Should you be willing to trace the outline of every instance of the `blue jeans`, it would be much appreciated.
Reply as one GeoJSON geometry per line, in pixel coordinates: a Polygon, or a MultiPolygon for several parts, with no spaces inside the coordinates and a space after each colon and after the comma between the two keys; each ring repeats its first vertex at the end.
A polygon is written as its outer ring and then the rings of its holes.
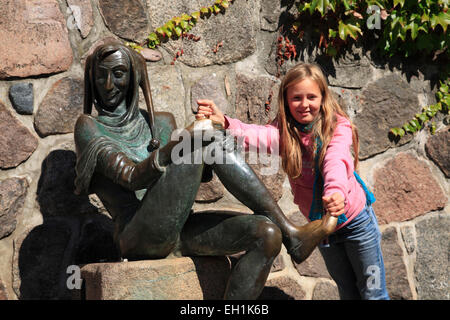
{"type": "Polygon", "coordinates": [[[328,270],[331,276],[338,286],[339,293],[341,300],[389,300],[389,296],[386,288],[384,264],[381,249],[381,235],[376,217],[372,207],[366,205],[362,211],[348,224],[328,237],[328,246],[320,246],[319,249],[324,259],[328,270]]]}

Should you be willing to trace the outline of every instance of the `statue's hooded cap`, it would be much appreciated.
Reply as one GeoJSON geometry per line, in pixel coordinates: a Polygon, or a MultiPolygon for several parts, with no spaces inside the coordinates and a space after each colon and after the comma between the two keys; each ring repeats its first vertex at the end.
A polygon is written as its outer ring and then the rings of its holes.
{"type": "Polygon", "coordinates": [[[76,167],[77,177],[75,181],[76,193],[87,192],[92,178],[100,151],[123,152],[133,160],[137,161],[132,152],[126,152],[131,148],[138,147],[149,143],[150,138],[154,138],[154,126],[153,122],[154,116],[149,82],[145,60],[140,54],[118,42],[111,42],[98,46],[87,59],[85,68],[84,113],[91,115],[93,104],[99,115],[95,120],[104,128],[104,132],[109,132],[109,134],[100,136],[91,140],[82,150],[77,150],[77,163],[76,167]],[[129,61],[130,69],[130,76],[128,90],[125,98],[127,109],[125,113],[117,115],[102,108],[102,103],[95,84],[97,66],[105,57],[117,51],[121,52],[129,61]],[[138,104],[139,100],[139,87],[141,87],[147,104],[149,116],[148,124],[141,115],[138,104]],[[143,134],[150,127],[149,135],[143,134]]]}

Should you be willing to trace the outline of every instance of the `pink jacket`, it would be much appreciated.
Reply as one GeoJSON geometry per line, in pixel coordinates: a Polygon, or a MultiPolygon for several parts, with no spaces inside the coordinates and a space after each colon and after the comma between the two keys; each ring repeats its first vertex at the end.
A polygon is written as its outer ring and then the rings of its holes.
{"type": "MultiPolygon", "coordinates": [[[[328,196],[336,192],[340,192],[344,197],[346,202],[345,206],[347,221],[338,226],[339,229],[349,223],[364,208],[366,201],[366,196],[364,191],[354,176],[354,165],[350,150],[352,143],[352,132],[350,122],[342,116],[337,116],[338,121],[334,134],[326,152],[323,165],[324,195],[328,196]]],[[[279,131],[277,126],[272,124],[266,125],[262,125],[246,124],[238,120],[225,116],[225,128],[229,130],[235,136],[242,137],[245,149],[256,148],[261,145],[267,146],[269,152],[276,151],[279,144],[279,131]]],[[[298,205],[301,212],[308,219],[313,196],[313,188],[314,176],[313,171],[314,163],[310,153],[303,152],[302,163],[302,175],[298,178],[289,180],[294,198],[294,203],[298,205]]],[[[305,133],[301,133],[301,142],[303,146],[308,147],[312,142],[309,134],[305,133]]]]}

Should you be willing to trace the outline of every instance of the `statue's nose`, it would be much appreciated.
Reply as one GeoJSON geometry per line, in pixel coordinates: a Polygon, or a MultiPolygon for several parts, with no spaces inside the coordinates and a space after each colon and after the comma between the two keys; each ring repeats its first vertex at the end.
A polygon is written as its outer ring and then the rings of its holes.
{"type": "Polygon", "coordinates": [[[107,78],[105,84],[105,89],[109,91],[112,90],[114,86],[113,85],[113,81],[111,73],[112,72],[108,72],[107,78]]]}

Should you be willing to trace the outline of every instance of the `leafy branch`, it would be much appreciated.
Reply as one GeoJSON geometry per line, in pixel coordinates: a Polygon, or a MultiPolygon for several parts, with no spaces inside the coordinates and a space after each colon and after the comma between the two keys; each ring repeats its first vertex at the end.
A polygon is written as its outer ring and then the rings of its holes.
{"type": "MultiPolygon", "coordinates": [[[[436,114],[437,112],[441,112],[447,114],[450,106],[449,81],[439,83],[440,85],[439,90],[436,95],[439,101],[437,103],[423,108],[421,113],[417,113],[413,119],[406,123],[401,127],[396,127],[391,129],[390,131],[394,136],[403,137],[407,133],[413,133],[418,131],[424,127],[426,123],[432,119],[436,114]]],[[[436,127],[434,122],[432,122],[430,127],[432,135],[433,133],[434,135],[436,127]]]]}
{"type": "MultiPolygon", "coordinates": [[[[375,37],[377,45],[376,49],[384,55],[391,57],[397,54],[406,58],[421,56],[429,56],[434,60],[441,58],[448,63],[450,42],[448,27],[450,23],[450,15],[448,11],[448,0],[314,0],[310,1],[297,1],[298,16],[291,28],[292,32],[302,38],[303,21],[312,21],[319,40],[318,47],[328,55],[334,57],[344,48],[362,38],[375,37]]],[[[449,98],[448,90],[449,84],[450,68],[446,67],[440,74],[439,88],[436,96],[438,100],[436,104],[424,107],[421,113],[400,128],[393,128],[389,131],[395,136],[401,137],[407,133],[413,133],[421,129],[425,123],[434,117],[438,111],[448,114],[449,98]]],[[[434,124],[430,128],[433,134],[434,124]]]]}
{"type": "Polygon", "coordinates": [[[155,29],[155,31],[149,34],[145,42],[141,44],[127,43],[127,45],[138,51],[141,51],[145,45],[149,48],[154,49],[162,43],[166,42],[170,39],[175,40],[187,34],[196,24],[200,18],[207,18],[225,11],[233,2],[235,0],[215,0],[214,4],[208,7],[203,7],[199,10],[189,14],[184,13],[180,16],[175,17],[166,22],[165,24],[155,29]]]}

